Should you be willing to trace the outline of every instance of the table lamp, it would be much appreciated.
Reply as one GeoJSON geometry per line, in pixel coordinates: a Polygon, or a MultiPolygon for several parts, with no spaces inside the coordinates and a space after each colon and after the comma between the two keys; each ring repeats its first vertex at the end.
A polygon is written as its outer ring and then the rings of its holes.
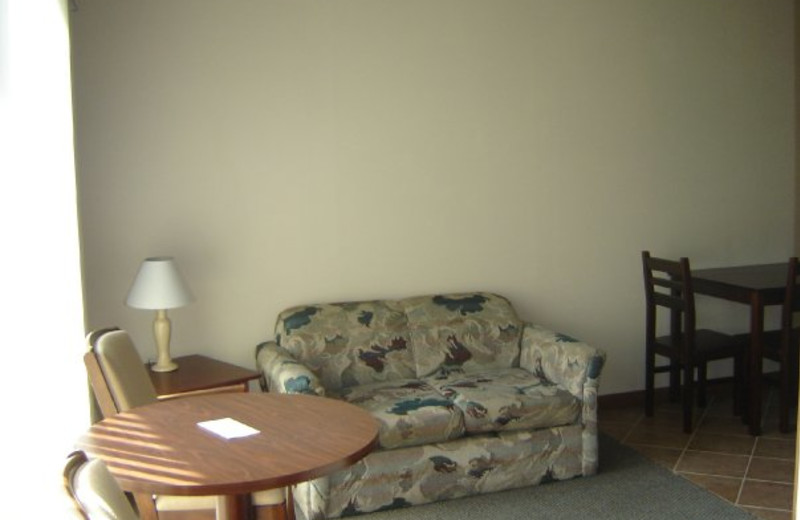
{"type": "Polygon", "coordinates": [[[156,310],[156,316],[154,322],[154,333],[157,351],[157,362],[151,366],[151,370],[157,372],[168,372],[176,370],[179,366],[171,360],[169,351],[171,330],[171,324],[167,314],[167,309],[182,307],[192,302],[194,298],[179,272],[173,257],[152,257],[144,260],[127,296],[126,303],[130,307],[142,309],[156,310]]]}

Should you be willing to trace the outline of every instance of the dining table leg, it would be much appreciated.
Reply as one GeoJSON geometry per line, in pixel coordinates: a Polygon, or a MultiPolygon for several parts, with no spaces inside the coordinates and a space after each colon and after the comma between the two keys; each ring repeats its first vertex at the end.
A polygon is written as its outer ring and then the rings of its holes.
{"type": "Polygon", "coordinates": [[[761,382],[763,364],[761,352],[761,344],[764,325],[764,306],[761,296],[757,291],[751,295],[750,314],[750,344],[748,350],[748,376],[747,393],[749,397],[747,410],[750,435],[757,436],[761,434],[762,380],[761,382]]]}
{"type": "Polygon", "coordinates": [[[247,520],[248,502],[247,495],[223,495],[217,496],[216,507],[216,520],[247,520]]]}
{"type": "Polygon", "coordinates": [[[286,491],[285,510],[285,514],[286,520],[295,520],[295,514],[294,501],[292,489],[292,486],[287,486],[286,491]]]}

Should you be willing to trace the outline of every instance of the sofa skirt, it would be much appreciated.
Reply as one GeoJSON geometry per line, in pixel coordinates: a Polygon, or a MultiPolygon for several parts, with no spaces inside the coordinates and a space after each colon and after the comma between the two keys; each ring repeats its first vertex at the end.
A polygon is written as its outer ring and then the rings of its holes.
{"type": "Polygon", "coordinates": [[[376,451],[350,467],[330,475],[295,486],[294,495],[297,517],[309,520],[340,517],[396,508],[533,485],[554,480],[563,480],[582,475],[585,455],[596,458],[596,454],[583,454],[583,428],[580,424],[530,431],[516,431],[467,436],[443,443],[376,451]]]}

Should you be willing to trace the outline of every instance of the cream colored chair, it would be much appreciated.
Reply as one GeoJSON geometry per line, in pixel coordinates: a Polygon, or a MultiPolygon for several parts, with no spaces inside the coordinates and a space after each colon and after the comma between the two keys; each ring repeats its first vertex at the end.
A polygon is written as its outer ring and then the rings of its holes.
{"type": "Polygon", "coordinates": [[[88,520],[139,520],[138,516],[122,490],[103,462],[97,459],[89,461],[83,451],[75,451],[68,456],[63,472],[64,486],[80,512],[88,520]]]}
{"type": "MultiPolygon", "coordinates": [[[[157,402],[157,395],[146,369],[128,333],[115,327],[91,332],[87,335],[88,352],[83,356],[92,388],[103,416],[108,417],[135,407],[157,402]]],[[[215,518],[217,496],[190,497],[182,496],[164,496],[150,497],[146,495],[133,494],[142,519],[146,520],[191,519],[215,518]]],[[[251,498],[252,505],[257,509],[257,518],[280,519],[286,515],[284,505],[286,494],[284,488],[255,492],[251,498]]]]}

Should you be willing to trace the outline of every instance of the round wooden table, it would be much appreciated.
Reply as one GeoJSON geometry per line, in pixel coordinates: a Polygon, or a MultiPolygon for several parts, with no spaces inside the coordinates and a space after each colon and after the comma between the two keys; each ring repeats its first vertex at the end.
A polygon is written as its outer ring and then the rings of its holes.
{"type": "Polygon", "coordinates": [[[218,508],[218,518],[246,518],[247,495],[255,491],[285,487],[322,476],[353,464],[369,453],[377,442],[378,424],[365,410],[341,401],[315,396],[261,393],[222,393],[195,396],[165,401],[133,409],[98,422],[80,439],[77,446],[90,456],[102,459],[125,491],[161,495],[223,495],[224,499],[218,508]],[[226,439],[198,426],[198,422],[228,417],[256,429],[259,433],[245,437],[226,439]]]}

